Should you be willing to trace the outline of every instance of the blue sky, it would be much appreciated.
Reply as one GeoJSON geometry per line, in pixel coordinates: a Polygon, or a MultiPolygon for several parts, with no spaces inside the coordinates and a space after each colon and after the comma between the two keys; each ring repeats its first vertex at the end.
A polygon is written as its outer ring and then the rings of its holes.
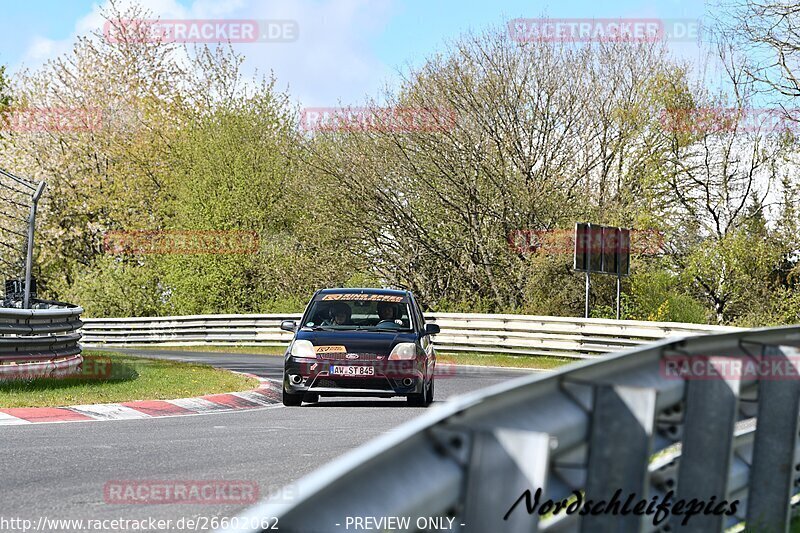
{"type": "MultiPolygon", "coordinates": [[[[297,21],[300,37],[292,43],[248,43],[235,46],[246,58],[246,71],[275,72],[280,84],[305,105],[323,106],[362,101],[365,94],[376,94],[382,85],[395,79],[397,70],[407,63],[418,64],[427,56],[442,49],[445,42],[468,30],[479,30],[517,17],[586,18],[623,18],[702,19],[709,14],[704,2],[689,0],[538,0],[472,1],[440,0],[139,0],[161,18],[266,19],[289,19],[297,21]]],[[[106,1],[68,0],[1,0],[3,17],[0,27],[0,64],[6,64],[12,72],[24,67],[33,68],[69,50],[76,37],[102,25],[99,9],[106,1]]],[[[675,44],[677,54],[695,62],[699,53],[694,43],[675,44]]]]}

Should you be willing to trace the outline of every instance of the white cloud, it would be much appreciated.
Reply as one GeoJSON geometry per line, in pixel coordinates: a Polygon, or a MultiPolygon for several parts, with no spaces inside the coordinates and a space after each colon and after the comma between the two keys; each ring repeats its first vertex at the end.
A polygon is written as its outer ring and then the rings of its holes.
{"type": "Polygon", "coordinates": [[[306,105],[336,105],[340,99],[345,103],[354,103],[363,99],[366,92],[374,96],[382,81],[391,75],[393,69],[381,63],[371,50],[370,42],[386,25],[391,15],[391,5],[387,2],[371,2],[352,0],[336,0],[322,3],[303,1],[287,1],[261,4],[254,16],[261,19],[284,18],[296,20],[299,25],[299,39],[291,43],[277,43],[251,44],[246,51],[252,65],[263,69],[268,66],[274,70],[280,82],[288,81],[292,94],[297,96],[306,105]]]}
{"type": "Polygon", "coordinates": [[[71,47],[71,41],[67,40],[52,40],[37,35],[24,56],[27,61],[38,65],[43,63],[48,59],[52,58],[69,51],[71,47]]]}
{"type": "MultiPolygon", "coordinates": [[[[272,20],[294,20],[298,23],[299,35],[297,41],[281,43],[259,42],[233,45],[236,50],[245,56],[244,71],[247,75],[275,73],[280,88],[288,87],[291,95],[305,106],[335,106],[340,101],[345,104],[362,102],[365,95],[376,96],[383,83],[394,76],[394,67],[383,64],[372,50],[371,40],[376,38],[390,21],[394,7],[391,0],[273,0],[269,2],[237,0],[196,0],[187,8],[172,0],[140,0],[138,4],[162,19],[208,18],[272,20]]],[[[95,5],[92,11],[76,22],[72,36],[64,40],[54,40],[38,35],[24,55],[21,66],[35,68],[71,49],[77,35],[85,35],[94,30],[101,30],[104,23],[99,5],[95,5]]]]}

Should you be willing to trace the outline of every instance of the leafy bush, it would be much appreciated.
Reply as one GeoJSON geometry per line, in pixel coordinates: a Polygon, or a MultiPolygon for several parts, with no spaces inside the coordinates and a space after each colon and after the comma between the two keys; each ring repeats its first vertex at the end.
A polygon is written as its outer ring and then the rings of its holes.
{"type": "Polygon", "coordinates": [[[623,318],[637,320],[695,323],[707,323],[710,314],[703,303],[682,292],[678,277],[665,270],[644,270],[639,272],[634,272],[628,281],[629,292],[623,295],[623,318]]]}

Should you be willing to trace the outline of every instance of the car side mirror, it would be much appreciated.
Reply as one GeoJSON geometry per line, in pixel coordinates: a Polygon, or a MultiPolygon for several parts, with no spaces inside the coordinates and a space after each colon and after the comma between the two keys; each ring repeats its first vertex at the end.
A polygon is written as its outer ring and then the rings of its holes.
{"type": "Polygon", "coordinates": [[[436,324],[428,323],[425,326],[425,335],[434,335],[440,333],[440,326],[436,324]]]}
{"type": "Polygon", "coordinates": [[[297,325],[295,321],[293,320],[285,320],[281,322],[280,327],[281,330],[292,332],[294,333],[297,329],[297,325]]]}

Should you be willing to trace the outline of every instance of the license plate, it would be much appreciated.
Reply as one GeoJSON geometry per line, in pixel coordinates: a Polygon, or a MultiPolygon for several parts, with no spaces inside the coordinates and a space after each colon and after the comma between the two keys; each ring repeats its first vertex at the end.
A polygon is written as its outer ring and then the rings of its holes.
{"type": "Polygon", "coordinates": [[[355,376],[370,376],[374,375],[374,367],[370,366],[330,366],[330,375],[355,376]]]}

